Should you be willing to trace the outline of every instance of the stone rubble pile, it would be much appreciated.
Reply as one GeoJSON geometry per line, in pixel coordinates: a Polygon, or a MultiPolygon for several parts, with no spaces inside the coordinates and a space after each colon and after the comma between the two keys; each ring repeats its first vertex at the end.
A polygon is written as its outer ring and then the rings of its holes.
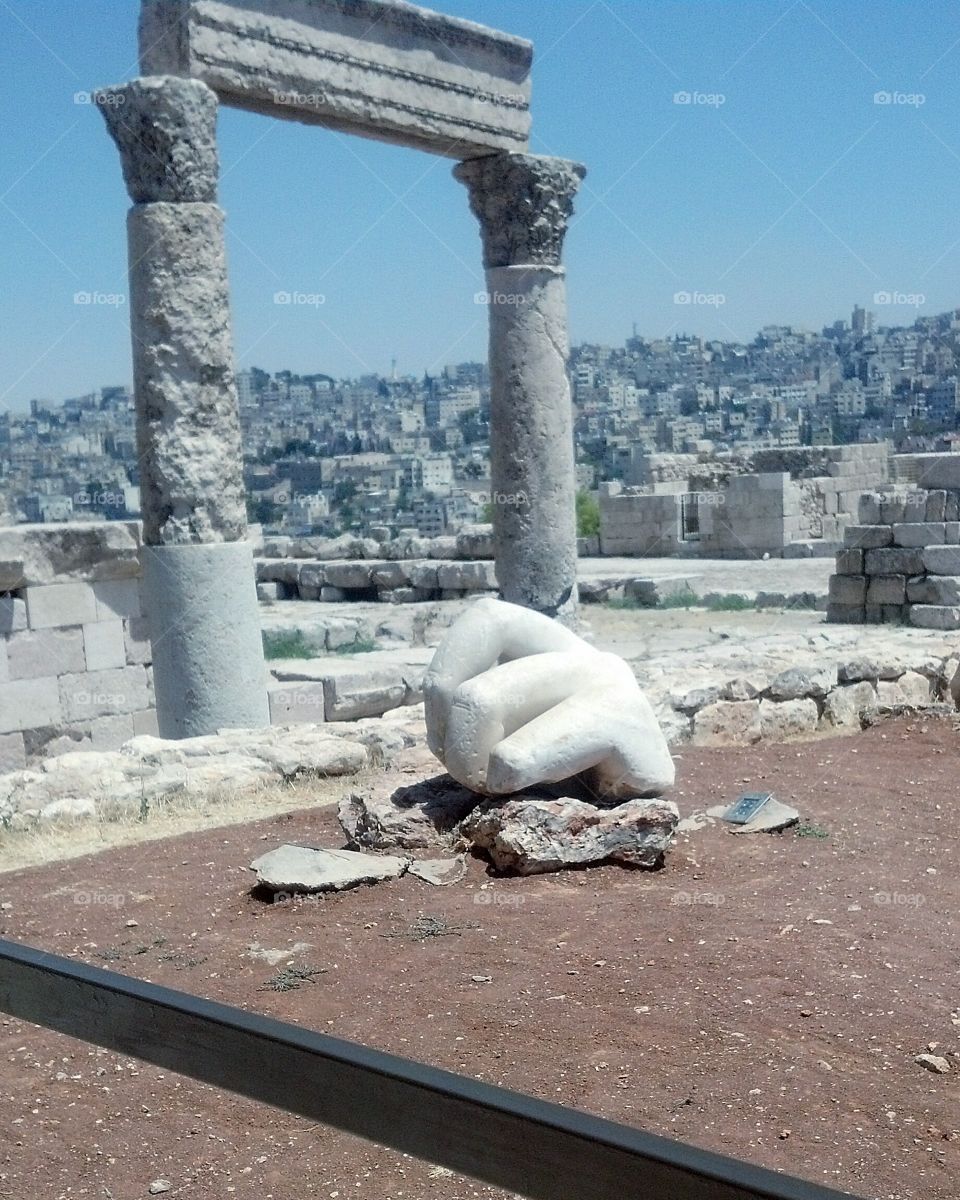
{"type": "Polygon", "coordinates": [[[859,524],[846,527],[843,548],[836,555],[836,573],[830,578],[827,617],[830,622],[859,624],[906,623],[923,628],[943,630],[960,629],[960,489],[903,489],[865,494],[860,498],[859,524]]]}
{"type": "Polygon", "coordinates": [[[381,721],[358,721],[347,727],[307,726],[231,731],[180,740],[166,740],[146,735],[129,740],[120,751],[81,751],[48,758],[35,770],[22,770],[0,775],[0,827],[16,829],[55,819],[112,819],[129,816],[182,793],[198,796],[237,793],[305,775],[326,776],[353,775],[374,762],[389,760],[411,741],[397,724],[381,721]]]}
{"type": "Polygon", "coordinates": [[[532,791],[491,799],[469,790],[445,774],[399,790],[387,798],[372,788],[349,794],[341,801],[338,816],[349,846],[358,850],[426,850],[452,857],[472,847],[483,852],[497,870],[529,875],[606,862],[650,868],[657,866],[671,843],[680,817],[675,804],[661,799],[634,799],[609,807],[571,796],[558,796],[532,791]]]}

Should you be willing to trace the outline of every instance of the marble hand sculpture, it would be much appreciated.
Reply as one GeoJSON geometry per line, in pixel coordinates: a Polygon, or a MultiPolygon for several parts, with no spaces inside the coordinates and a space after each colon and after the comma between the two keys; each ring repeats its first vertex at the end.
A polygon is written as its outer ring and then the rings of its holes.
{"type": "Polygon", "coordinates": [[[600,802],[615,804],[631,798],[658,795],[674,783],[674,763],[653,711],[626,662],[614,654],[598,651],[559,623],[523,607],[493,599],[482,599],[473,604],[450,628],[426,672],[424,683],[428,745],[453,777],[467,788],[489,795],[507,795],[541,783],[556,783],[578,775],[600,802]]]}

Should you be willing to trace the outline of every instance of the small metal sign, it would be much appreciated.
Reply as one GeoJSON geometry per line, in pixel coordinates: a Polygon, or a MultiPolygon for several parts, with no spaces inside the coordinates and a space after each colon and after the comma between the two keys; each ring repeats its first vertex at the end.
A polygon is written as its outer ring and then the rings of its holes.
{"type": "Polygon", "coordinates": [[[772,793],[754,792],[756,793],[744,793],[735,804],[728,809],[722,818],[727,822],[739,824],[745,824],[752,820],[759,812],[772,798],[772,793]]]}

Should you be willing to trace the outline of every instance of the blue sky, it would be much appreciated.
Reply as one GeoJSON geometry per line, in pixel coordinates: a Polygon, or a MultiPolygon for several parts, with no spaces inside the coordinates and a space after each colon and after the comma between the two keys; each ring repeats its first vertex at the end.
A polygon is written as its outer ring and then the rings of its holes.
{"type": "MultiPolygon", "coordinates": [[[[881,0],[868,6],[843,0],[682,0],[444,0],[442,10],[531,38],[536,46],[533,76],[534,152],[577,158],[589,167],[567,242],[571,339],[622,343],[633,325],[648,336],[685,331],[745,339],[769,321],[818,328],[861,302],[892,324],[960,305],[960,8],[942,0],[881,0]],[[916,296],[916,305],[874,305],[877,291],[916,296]],[[677,292],[716,297],[716,303],[676,304],[677,292]],[[675,103],[677,92],[698,93],[702,103],[675,103]],[[875,93],[896,94],[897,103],[875,103],[875,93]]],[[[228,214],[227,244],[238,364],[342,376],[389,370],[394,355],[403,374],[485,354],[485,310],[472,299],[482,287],[479,236],[450,161],[379,143],[224,109],[220,116],[221,201],[228,214]],[[281,307],[272,301],[278,289],[324,294],[323,307],[281,307]]],[[[0,0],[2,120],[0,124],[0,405],[22,407],[32,398],[59,399],[131,377],[126,305],[77,305],[76,291],[126,296],[125,195],[116,152],[96,109],[74,95],[136,75],[136,0],[0,0]]]]}

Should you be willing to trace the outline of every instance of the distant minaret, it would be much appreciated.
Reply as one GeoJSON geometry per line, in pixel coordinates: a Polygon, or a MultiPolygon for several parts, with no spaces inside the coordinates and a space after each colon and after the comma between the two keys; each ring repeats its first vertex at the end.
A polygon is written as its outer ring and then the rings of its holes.
{"type": "Polygon", "coordinates": [[[397,359],[395,355],[391,360],[391,382],[395,383],[397,379],[397,359]]]}

